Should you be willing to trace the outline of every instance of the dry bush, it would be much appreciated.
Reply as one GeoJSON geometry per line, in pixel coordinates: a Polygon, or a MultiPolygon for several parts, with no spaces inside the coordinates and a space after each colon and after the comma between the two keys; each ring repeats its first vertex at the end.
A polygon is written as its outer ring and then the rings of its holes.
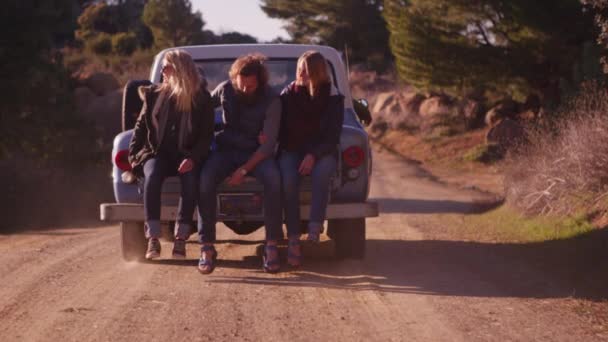
{"type": "Polygon", "coordinates": [[[608,100],[606,90],[594,83],[583,84],[581,92],[558,111],[557,119],[550,123],[545,123],[527,132],[528,143],[521,146],[507,157],[505,165],[505,185],[507,202],[529,214],[570,214],[581,209],[591,212],[601,208],[603,200],[608,194],[608,100]]]}

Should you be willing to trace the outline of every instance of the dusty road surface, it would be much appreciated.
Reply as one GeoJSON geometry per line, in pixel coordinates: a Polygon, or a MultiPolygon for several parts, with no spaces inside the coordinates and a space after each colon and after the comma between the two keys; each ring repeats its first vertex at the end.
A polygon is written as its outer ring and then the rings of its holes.
{"type": "Polygon", "coordinates": [[[474,209],[480,194],[450,188],[422,177],[419,169],[386,152],[375,153],[372,198],[380,202],[381,217],[368,220],[367,257],[363,260],[338,261],[321,255],[332,247],[330,242],[323,242],[300,270],[287,270],[277,275],[264,274],[255,252],[262,235],[261,230],[240,243],[231,240],[239,238],[220,227],[218,250],[221,261],[213,275],[202,276],[196,270],[197,245],[193,236],[188,247],[189,259],[185,261],[170,261],[170,243],[163,242],[163,261],[143,264],[122,262],[120,255],[118,226],[107,226],[39,230],[0,236],[0,341],[207,341],[211,340],[268,341],[586,341],[603,339],[602,329],[568,306],[571,291],[549,281],[540,273],[524,264],[505,257],[498,246],[450,239],[437,240],[430,238],[432,232],[413,227],[411,220],[448,212],[465,214],[474,209]]]}

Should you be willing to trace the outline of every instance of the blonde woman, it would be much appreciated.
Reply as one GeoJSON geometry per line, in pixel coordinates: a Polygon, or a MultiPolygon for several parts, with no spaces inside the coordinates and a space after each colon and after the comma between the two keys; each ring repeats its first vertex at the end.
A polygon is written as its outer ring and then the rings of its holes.
{"type": "Polygon", "coordinates": [[[160,230],[161,188],[165,177],[178,175],[181,183],[181,191],[175,229],[175,240],[173,251],[173,258],[186,258],[185,240],[191,232],[193,215],[198,196],[198,181],[201,164],[208,152],[213,136],[214,116],[208,91],[202,87],[202,81],[196,66],[188,53],[183,50],[171,50],[164,55],[162,63],[163,84],[140,87],[139,92],[143,102],[143,106],[135,126],[133,135],[129,148],[129,160],[135,173],[144,177],[144,196],[145,232],[148,239],[148,247],[145,259],[154,259],[160,257],[160,230]]]}
{"type": "Polygon", "coordinates": [[[279,135],[279,167],[281,172],[284,209],[288,236],[288,263],[292,266],[299,266],[301,262],[300,237],[299,184],[302,177],[310,175],[312,179],[312,198],[308,229],[308,240],[318,242],[325,218],[329,195],[330,178],[337,168],[338,145],[342,127],[344,112],[344,98],[331,83],[325,58],[317,51],[307,51],[298,59],[296,74],[296,79],[281,92],[282,108],[281,125],[279,135]]]}

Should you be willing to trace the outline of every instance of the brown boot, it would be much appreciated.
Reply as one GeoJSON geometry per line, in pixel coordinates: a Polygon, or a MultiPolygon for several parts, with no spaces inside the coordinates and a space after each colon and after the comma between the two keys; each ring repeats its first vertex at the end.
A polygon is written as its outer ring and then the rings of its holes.
{"type": "Polygon", "coordinates": [[[148,241],[148,246],[145,258],[149,260],[154,259],[156,259],[160,257],[161,247],[161,245],[158,239],[159,238],[150,238],[148,241]]]}

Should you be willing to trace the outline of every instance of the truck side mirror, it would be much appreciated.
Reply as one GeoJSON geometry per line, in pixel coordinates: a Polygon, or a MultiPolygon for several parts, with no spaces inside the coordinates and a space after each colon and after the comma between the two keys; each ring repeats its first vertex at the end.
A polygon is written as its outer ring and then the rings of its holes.
{"type": "Polygon", "coordinates": [[[369,105],[366,99],[357,99],[353,101],[353,106],[356,114],[359,119],[364,126],[368,126],[371,124],[372,120],[371,114],[369,109],[369,105]]]}

